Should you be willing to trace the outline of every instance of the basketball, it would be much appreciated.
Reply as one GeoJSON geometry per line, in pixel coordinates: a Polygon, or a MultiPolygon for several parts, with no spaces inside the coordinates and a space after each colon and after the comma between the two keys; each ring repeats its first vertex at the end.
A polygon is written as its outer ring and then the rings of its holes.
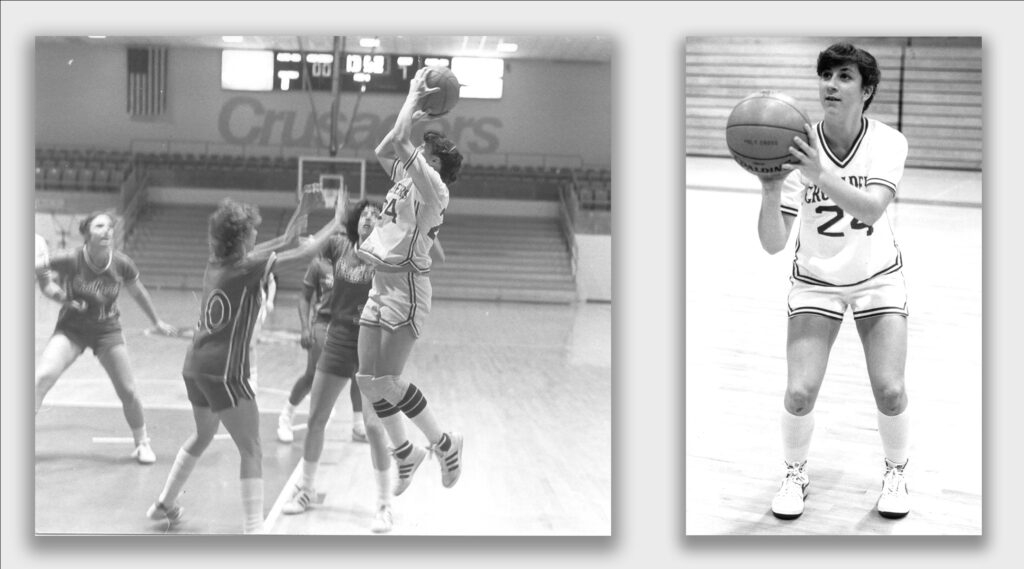
{"type": "Polygon", "coordinates": [[[427,88],[439,88],[439,91],[431,93],[424,97],[421,103],[421,108],[431,116],[441,116],[452,110],[459,101],[461,87],[459,81],[451,70],[446,67],[429,66],[424,81],[427,88]]]}
{"type": "Polygon", "coordinates": [[[795,99],[783,93],[770,90],[763,90],[746,97],[735,106],[728,117],[726,132],[726,142],[731,155],[739,165],[752,174],[763,177],[788,174],[781,166],[786,163],[795,163],[795,159],[789,154],[788,148],[794,145],[794,136],[800,136],[805,142],[809,141],[803,127],[811,122],[795,99]]]}

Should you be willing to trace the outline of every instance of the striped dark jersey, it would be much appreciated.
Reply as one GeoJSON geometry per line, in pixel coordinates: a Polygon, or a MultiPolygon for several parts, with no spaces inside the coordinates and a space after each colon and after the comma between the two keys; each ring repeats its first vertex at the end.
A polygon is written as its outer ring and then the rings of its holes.
{"type": "Polygon", "coordinates": [[[208,263],[204,276],[203,294],[199,318],[191,345],[186,356],[183,373],[206,380],[220,382],[235,382],[248,379],[250,372],[249,349],[261,306],[264,300],[264,288],[277,256],[270,251],[226,262],[212,260],[208,263]]]}
{"type": "Polygon", "coordinates": [[[59,282],[66,292],[69,300],[85,301],[86,310],[82,312],[70,309],[65,304],[61,309],[58,319],[58,325],[67,323],[77,325],[117,325],[120,313],[116,302],[122,285],[130,285],[139,280],[139,272],[133,260],[120,251],[113,251],[109,263],[102,267],[95,266],[89,259],[83,246],[73,250],[54,253],[49,259],[48,266],[57,275],[59,282]]]}

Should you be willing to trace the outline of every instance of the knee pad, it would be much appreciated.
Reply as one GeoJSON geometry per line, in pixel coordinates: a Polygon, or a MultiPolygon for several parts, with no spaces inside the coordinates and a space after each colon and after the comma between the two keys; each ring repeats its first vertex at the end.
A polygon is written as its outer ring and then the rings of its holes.
{"type": "Polygon", "coordinates": [[[355,376],[355,381],[361,392],[363,394],[371,401],[381,398],[373,383],[373,376],[366,374],[360,374],[358,372],[355,376]]]}
{"type": "Polygon", "coordinates": [[[373,379],[370,383],[377,392],[370,400],[384,399],[393,405],[397,405],[405,396],[407,390],[400,385],[400,376],[396,375],[390,375],[386,376],[380,376],[373,379]]]}

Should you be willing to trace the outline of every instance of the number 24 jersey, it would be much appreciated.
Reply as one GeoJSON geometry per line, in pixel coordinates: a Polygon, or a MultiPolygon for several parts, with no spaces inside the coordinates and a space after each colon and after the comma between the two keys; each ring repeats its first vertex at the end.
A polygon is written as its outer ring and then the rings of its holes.
{"type": "MultiPolygon", "coordinates": [[[[885,211],[873,225],[864,224],[846,212],[818,187],[806,179],[797,171],[787,177],[783,191],[781,210],[784,215],[800,216],[792,276],[797,281],[822,286],[849,286],[862,283],[874,277],[899,271],[902,267],[902,258],[890,223],[885,211]]],[[[859,189],[876,184],[886,187],[895,195],[903,175],[908,148],[906,139],[902,133],[876,120],[863,117],[860,131],[846,157],[841,158],[829,147],[820,121],[815,127],[820,144],[820,161],[824,171],[829,172],[859,189]]]]}

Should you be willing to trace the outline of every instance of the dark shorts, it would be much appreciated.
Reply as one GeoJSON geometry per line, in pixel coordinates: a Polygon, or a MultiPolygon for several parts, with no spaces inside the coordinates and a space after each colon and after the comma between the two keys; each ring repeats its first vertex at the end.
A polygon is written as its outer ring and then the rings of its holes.
{"type": "Polygon", "coordinates": [[[254,390],[248,380],[237,381],[233,382],[215,381],[183,373],[188,399],[193,406],[210,408],[214,413],[237,406],[238,402],[242,400],[254,400],[254,390]]]}
{"type": "Polygon", "coordinates": [[[328,329],[322,352],[316,366],[318,371],[338,376],[348,378],[354,377],[358,366],[358,355],[357,351],[358,331],[358,326],[350,326],[332,325],[328,329]]]}
{"type": "Polygon", "coordinates": [[[124,334],[119,322],[100,325],[80,325],[67,322],[57,324],[54,334],[61,333],[79,347],[91,349],[97,357],[116,346],[126,344],[124,334]]]}

